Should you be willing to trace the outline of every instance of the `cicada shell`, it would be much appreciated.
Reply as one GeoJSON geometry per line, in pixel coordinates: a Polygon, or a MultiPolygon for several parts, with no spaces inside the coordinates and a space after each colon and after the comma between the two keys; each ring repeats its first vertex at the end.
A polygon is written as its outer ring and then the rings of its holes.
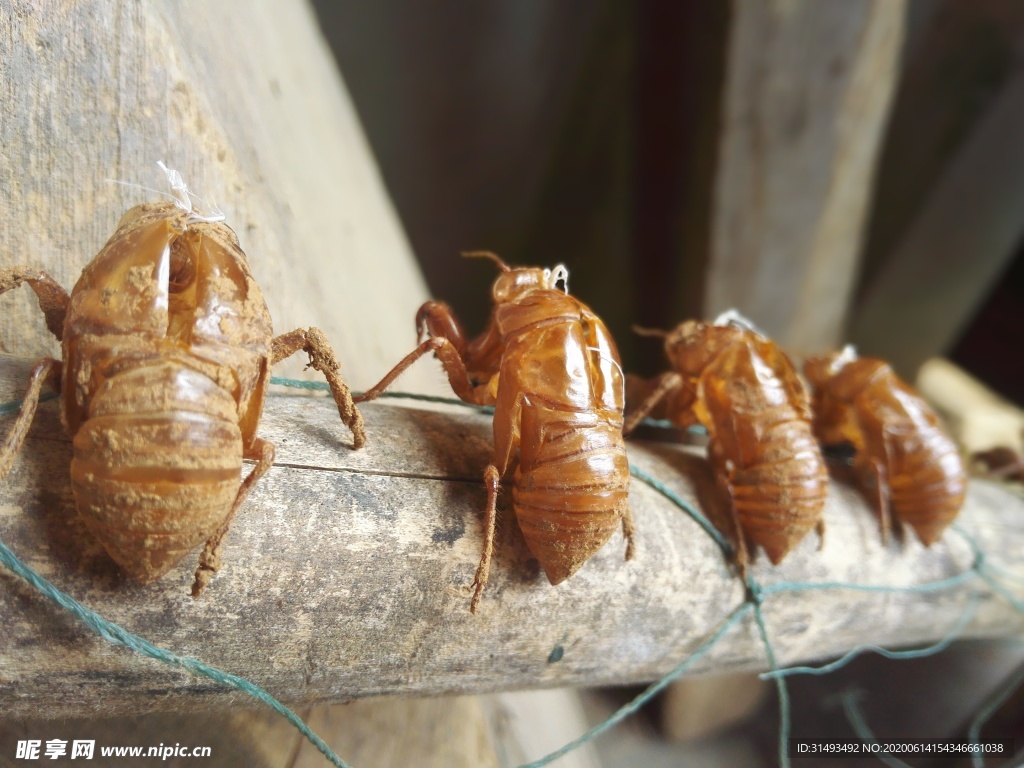
{"type": "Polygon", "coordinates": [[[502,271],[491,290],[494,306],[487,330],[479,337],[469,341],[449,307],[441,302],[429,302],[419,309],[416,326],[429,337],[369,391],[355,399],[360,402],[378,397],[402,371],[423,355],[434,351],[444,367],[455,393],[465,402],[494,406],[494,455],[484,475],[488,493],[484,550],[476,575],[471,609],[475,611],[489,574],[499,482],[519,455],[513,481],[513,508],[527,544],[553,585],[570,577],[606,543],[620,524],[627,539],[627,559],[631,556],[633,528],[627,502],[629,471],[622,434],[623,376],[615,344],[602,321],[586,305],[557,286],[568,278],[566,269],[510,268],[492,254],[467,254],[491,257],[502,271]]]}
{"type": "Polygon", "coordinates": [[[938,540],[961,509],[966,489],[966,474],[956,445],[944,430],[932,408],[882,360],[858,357],[850,347],[842,352],[808,358],[804,371],[813,388],[814,429],[819,440],[826,446],[848,444],[854,448],[853,469],[862,489],[873,503],[881,521],[883,539],[887,539],[893,517],[897,522],[911,526],[922,543],[928,546],[938,540]]]}
{"type": "Polygon", "coordinates": [[[273,339],[270,314],[233,231],[222,222],[201,220],[179,202],[140,205],[127,212],[109,241],[85,269],[69,296],[47,275],[22,267],[0,270],[0,293],[26,281],[36,292],[51,328],[62,341],[62,360],[40,363],[18,422],[28,428],[43,378],[60,379],[62,421],[73,441],[72,485],[78,513],[112,558],[133,578],[145,584],[158,579],[200,543],[207,542],[192,592],[199,594],[219,564],[220,540],[249,490],[273,462],[273,446],[256,436],[272,363],[300,349],[308,350],[314,365],[327,373],[344,420],[353,430],[358,448],[364,438],[360,419],[324,338],[316,329],[302,330],[273,339]],[[243,481],[243,458],[257,459],[257,466],[243,481]]]}
{"type": "Polygon", "coordinates": [[[631,413],[626,424],[627,434],[658,405],[661,413],[683,429],[698,423],[707,429],[709,458],[733,522],[737,545],[736,560],[742,571],[746,565],[750,548],[761,546],[773,564],[778,564],[812,528],[824,531],[822,514],[827,494],[827,470],[812,430],[809,395],[785,353],[746,322],[729,312],[714,322],[686,321],[670,332],[655,332],[665,336],[665,349],[673,369],[647,386],[636,387],[648,393],[645,400],[631,413]]]}

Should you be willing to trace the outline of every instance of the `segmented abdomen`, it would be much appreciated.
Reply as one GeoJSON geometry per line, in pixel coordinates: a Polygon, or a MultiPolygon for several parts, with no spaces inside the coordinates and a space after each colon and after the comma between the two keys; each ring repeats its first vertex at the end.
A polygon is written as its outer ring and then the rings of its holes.
{"type": "Polygon", "coordinates": [[[230,395],[205,376],[180,363],[164,361],[122,372],[107,380],[91,400],[87,418],[75,435],[71,476],[78,512],[112,557],[134,578],[143,583],[155,581],[213,532],[228,513],[239,489],[242,463],[242,437],[232,416],[235,406],[230,395]]]}
{"type": "Polygon", "coordinates": [[[745,466],[735,466],[732,476],[731,491],[740,526],[748,539],[762,547],[773,564],[778,564],[786,555],[821,519],[827,494],[827,470],[809,423],[801,419],[778,420],[764,430],[764,436],[745,466]]]}
{"type": "Polygon", "coordinates": [[[938,540],[945,529],[957,515],[962,505],[966,489],[966,478],[956,446],[937,429],[919,431],[913,440],[905,442],[889,469],[890,503],[892,512],[897,519],[913,528],[921,542],[927,546],[938,540]]]}
{"type": "Polygon", "coordinates": [[[620,524],[627,502],[629,471],[621,425],[602,420],[598,415],[541,409],[539,419],[535,409],[533,414],[524,414],[522,442],[538,446],[527,465],[521,460],[514,479],[513,501],[517,519],[531,552],[537,557],[551,584],[558,584],[573,574],[606,543],[620,524]]]}

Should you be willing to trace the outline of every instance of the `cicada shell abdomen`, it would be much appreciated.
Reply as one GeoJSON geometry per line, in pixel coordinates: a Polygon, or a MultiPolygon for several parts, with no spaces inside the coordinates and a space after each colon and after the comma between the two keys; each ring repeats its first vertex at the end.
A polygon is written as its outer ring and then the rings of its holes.
{"type": "Polygon", "coordinates": [[[512,362],[507,371],[503,366],[500,388],[508,384],[524,394],[520,422],[519,463],[513,483],[513,503],[524,538],[552,584],[559,584],[574,573],[609,540],[627,513],[629,470],[622,433],[623,379],[616,348],[603,323],[579,301],[558,291],[549,291],[544,304],[535,301],[498,315],[503,324],[522,323],[520,331],[514,333],[506,348],[505,359],[512,362]],[[547,314],[540,321],[533,318],[535,307],[543,307],[547,314]]]}
{"type": "Polygon", "coordinates": [[[767,348],[768,342],[748,338],[730,345],[701,376],[695,408],[699,419],[708,428],[710,457],[720,481],[731,496],[740,528],[748,540],[762,547],[773,564],[778,564],[809,531],[820,523],[827,495],[827,470],[809,420],[809,399],[787,361],[767,348]]]}
{"type": "Polygon", "coordinates": [[[73,441],[72,482],[79,514],[115,560],[139,582],[155,581],[199,543],[208,538],[226,516],[239,490],[243,450],[254,439],[266,383],[271,333],[269,314],[232,232],[225,225],[193,222],[173,204],[141,205],[125,215],[118,230],[84,273],[73,291],[64,334],[63,418],[73,441]]]}
{"type": "Polygon", "coordinates": [[[890,503],[895,516],[903,523],[912,527],[920,541],[927,547],[938,540],[960,511],[966,491],[966,478],[960,456],[953,441],[937,428],[931,426],[918,429],[913,437],[906,440],[896,452],[894,468],[890,473],[890,503]]]}
{"type": "Polygon", "coordinates": [[[528,546],[543,568],[551,584],[558,584],[572,575],[606,543],[619,526],[627,501],[629,473],[621,427],[602,421],[596,415],[556,411],[541,407],[523,406],[521,445],[528,443],[536,447],[525,454],[522,448],[513,486],[513,502],[519,524],[528,546]]]}
{"type": "Polygon", "coordinates": [[[176,361],[152,362],[127,370],[111,378],[90,401],[88,416],[74,437],[71,475],[78,513],[110,554],[132,577],[143,583],[155,581],[200,543],[206,540],[226,516],[239,489],[242,464],[242,442],[231,397],[203,375],[176,361]]]}
{"type": "Polygon", "coordinates": [[[956,445],[944,431],[935,413],[921,397],[898,377],[888,364],[878,359],[857,357],[851,348],[841,353],[810,358],[804,369],[815,388],[815,431],[823,444],[849,443],[856,449],[853,461],[863,490],[869,497],[886,496],[892,513],[899,521],[912,527],[922,543],[928,546],[938,540],[961,509],[966,490],[966,474],[956,445]]]}

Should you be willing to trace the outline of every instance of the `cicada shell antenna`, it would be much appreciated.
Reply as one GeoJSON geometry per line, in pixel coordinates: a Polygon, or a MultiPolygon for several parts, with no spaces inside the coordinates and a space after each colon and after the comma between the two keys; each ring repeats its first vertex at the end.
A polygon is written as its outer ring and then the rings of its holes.
{"type": "Polygon", "coordinates": [[[633,332],[640,336],[645,337],[667,338],[669,334],[667,330],[645,328],[634,324],[632,327],[633,332]]]}
{"type": "Polygon", "coordinates": [[[465,258],[482,258],[490,260],[497,265],[500,270],[504,272],[508,272],[512,270],[502,259],[493,252],[485,251],[471,251],[467,252],[462,252],[461,255],[465,258]]]}

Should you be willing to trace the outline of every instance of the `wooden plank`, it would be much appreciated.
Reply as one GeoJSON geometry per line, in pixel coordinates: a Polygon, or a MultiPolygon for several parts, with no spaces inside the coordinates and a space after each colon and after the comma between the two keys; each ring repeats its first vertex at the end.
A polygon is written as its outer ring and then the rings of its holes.
{"type": "Polygon", "coordinates": [[[1024,204],[1024,150],[1019,139],[1024,127],[1024,75],[1016,71],[950,162],[910,227],[866,290],[851,327],[850,339],[866,354],[887,358],[906,377],[912,377],[925,360],[948,350],[1018,248],[1024,229],[1019,212],[1024,204]]]}
{"type": "MultiPolygon", "coordinates": [[[[349,382],[363,388],[374,381],[415,342],[414,312],[428,294],[381,181],[343,84],[306,3],[270,4],[182,2],[59,4],[26,4],[0,0],[0,202],[0,266],[22,263],[48,270],[68,289],[111,233],[124,210],[155,195],[107,183],[108,177],[165,189],[155,163],[161,159],[180,171],[192,189],[218,203],[237,232],[268,303],[278,331],[318,324],[336,347],[349,382]]],[[[218,765],[282,765],[261,738],[267,729],[246,719],[253,713],[233,711],[226,698],[224,712],[199,716],[161,713],[142,718],[111,717],[102,707],[64,707],[71,731],[41,719],[48,712],[26,707],[21,721],[5,705],[0,744],[4,755],[13,755],[15,737],[57,738],[74,733],[115,745],[162,741],[211,744],[218,765]]],[[[27,290],[0,299],[0,350],[35,356],[57,350],[27,290]]],[[[402,381],[408,389],[444,392],[441,377],[423,367],[402,381]]],[[[299,355],[276,372],[303,377],[299,355]]],[[[0,490],[0,509],[10,498],[0,490]]],[[[297,735],[285,724],[286,739],[297,735]]]]}
{"type": "Polygon", "coordinates": [[[833,346],[840,341],[858,255],[877,153],[895,82],[906,4],[901,0],[861,0],[826,4],[815,0],[771,0],[767,2],[734,2],[713,218],[706,306],[708,316],[735,306],[777,340],[801,355],[833,346]]]}
{"type": "MultiPolygon", "coordinates": [[[[391,699],[356,701],[346,706],[315,707],[307,723],[318,732],[331,734],[328,745],[353,766],[423,766],[427,768],[500,768],[494,747],[489,707],[480,697],[451,697],[440,705],[437,700],[391,699]]],[[[324,764],[323,756],[308,742],[302,742],[288,768],[318,768],[324,764]]]]}
{"type": "MultiPolygon", "coordinates": [[[[61,429],[55,402],[46,402],[0,496],[0,536],[32,567],[102,614],[159,645],[251,678],[284,699],[297,702],[336,701],[382,694],[422,695],[648,681],[665,673],[696,650],[745,596],[713,541],[691,518],[650,487],[634,479],[629,500],[638,525],[638,554],[626,564],[619,534],[575,576],[557,588],[548,585],[517,530],[503,493],[495,558],[480,613],[468,613],[469,589],[481,546],[482,472],[492,449],[489,417],[456,406],[437,413],[387,403],[364,407],[370,441],[364,451],[352,452],[329,399],[276,393],[268,401],[261,435],[277,444],[278,463],[258,485],[226,540],[225,567],[198,602],[187,596],[195,561],[190,557],[154,586],[128,584],[74,516],[68,473],[70,446],[61,429]]],[[[10,716],[133,712],[239,706],[238,694],[106,644],[7,573],[0,574],[0,620],[7,629],[0,639],[0,708],[10,716]]],[[[833,589],[771,595],[763,606],[777,653],[784,663],[836,655],[861,642],[910,644],[938,638],[955,625],[980,582],[946,592],[884,594],[833,589]]],[[[825,511],[829,534],[822,551],[810,535],[778,569],[759,561],[752,573],[765,584],[790,580],[910,586],[968,570],[974,554],[955,532],[927,551],[916,543],[880,545],[877,523],[851,488],[834,485],[825,511]]],[[[1023,542],[1016,521],[1024,511],[1024,501],[993,485],[973,482],[961,522],[994,561],[1024,575],[1014,555],[1023,542]]],[[[701,452],[672,445],[631,443],[630,460],[692,502],[714,485],[701,452]]],[[[756,628],[747,619],[692,668],[694,672],[765,668],[764,653],[756,628]]],[[[1024,628],[1024,617],[985,589],[967,635],[1000,635],[1024,628]]],[[[23,382],[26,365],[4,360],[0,378],[23,382]]]]}
{"type": "MultiPolygon", "coordinates": [[[[110,235],[127,208],[154,198],[152,193],[107,183],[108,177],[165,189],[156,161],[178,169],[194,191],[218,203],[238,235],[265,294],[277,331],[318,324],[336,347],[350,381],[360,388],[371,384],[415,343],[414,312],[428,294],[384,190],[343,84],[306,3],[185,2],[25,4],[0,0],[0,147],[0,191],[4,224],[0,229],[0,267],[26,263],[48,271],[68,289],[110,235]]],[[[0,351],[28,356],[56,349],[28,292],[4,298],[0,319],[0,351]]],[[[414,371],[405,386],[438,386],[414,371]]],[[[301,376],[303,361],[287,361],[283,370],[301,376]]]]}
{"type": "Polygon", "coordinates": [[[895,251],[949,163],[996,100],[1016,66],[1016,54],[1024,28],[1024,5],[1014,0],[918,0],[908,6],[907,39],[903,54],[904,64],[880,154],[870,219],[861,260],[857,300],[861,299],[895,251]]]}

